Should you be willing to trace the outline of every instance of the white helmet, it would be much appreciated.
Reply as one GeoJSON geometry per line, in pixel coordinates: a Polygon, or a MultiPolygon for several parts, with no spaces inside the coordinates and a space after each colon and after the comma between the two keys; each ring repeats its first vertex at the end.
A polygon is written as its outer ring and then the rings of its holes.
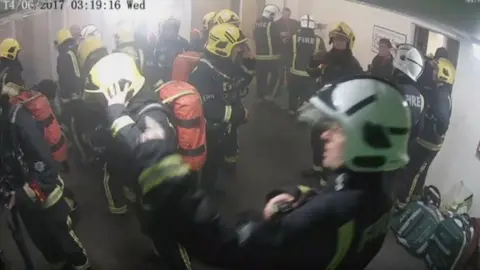
{"type": "Polygon", "coordinates": [[[313,17],[313,16],[307,14],[307,15],[302,16],[300,19],[300,24],[301,28],[315,29],[316,27],[316,23],[314,18],[313,17]]]}
{"type": "Polygon", "coordinates": [[[269,4],[265,6],[262,13],[262,16],[268,18],[272,20],[276,20],[277,19],[280,12],[280,10],[278,6],[271,4],[269,4]]]}
{"type": "Polygon", "coordinates": [[[423,72],[424,68],[424,60],[420,52],[413,46],[409,44],[401,44],[397,46],[397,47],[395,56],[393,60],[393,66],[400,71],[416,82],[423,72]]]}
{"type": "Polygon", "coordinates": [[[307,115],[309,121],[318,121],[326,119],[330,119],[337,123],[343,128],[346,138],[344,157],[346,167],[354,171],[364,172],[387,171],[398,169],[406,165],[409,160],[407,148],[411,127],[411,115],[409,107],[399,90],[394,86],[383,80],[368,76],[358,76],[333,84],[327,85],[309,100],[309,104],[303,107],[301,116],[307,115]],[[316,119],[311,118],[316,114],[316,119]]]}
{"type": "Polygon", "coordinates": [[[98,29],[95,25],[91,24],[90,24],[83,27],[80,33],[82,38],[84,39],[90,36],[96,36],[100,37],[100,34],[98,29]]]}

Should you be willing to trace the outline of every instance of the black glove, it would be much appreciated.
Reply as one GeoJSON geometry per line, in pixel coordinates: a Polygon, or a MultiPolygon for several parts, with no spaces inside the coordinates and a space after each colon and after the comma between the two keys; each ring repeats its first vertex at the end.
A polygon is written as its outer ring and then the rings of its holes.
{"type": "Polygon", "coordinates": [[[256,59],[252,58],[244,58],[243,61],[243,65],[249,70],[253,70],[255,67],[256,63],[256,59]]]}

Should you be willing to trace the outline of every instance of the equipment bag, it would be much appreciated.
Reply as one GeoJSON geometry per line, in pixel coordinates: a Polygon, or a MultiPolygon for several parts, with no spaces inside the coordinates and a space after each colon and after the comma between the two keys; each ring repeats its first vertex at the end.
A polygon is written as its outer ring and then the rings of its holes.
{"type": "Polygon", "coordinates": [[[206,160],[207,153],[206,142],[206,121],[204,115],[202,101],[201,97],[196,88],[186,82],[178,81],[171,81],[160,86],[156,91],[159,95],[162,103],[168,106],[172,115],[171,120],[176,128],[178,140],[178,150],[186,162],[190,165],[192,170],[199,171],[203,166],[206,160]]]}
{"type": "Polygon", "coordinates": [[[423,256],[428,245],[428,241],[435,231],[438,224],[443,218],[439,210],[434,206],[420,201],[409,203],[403,211],[393,218],[391,227],[397,237],[398,242],[408,251],[413,255],[418,256],[423,256]]]}
{"type": "Polygon", "coordinates": [[[187,51],[177,56],[174,61],[171,78],[175,81],[179,81],[188,82],[190,75],[195,68],[199,62],[202,55],[201,53],[193,51],[187,51]]]}
{"type": "Polygon", "coordinates": [[[54,160],[60,163],[67,161],[68,157],[68,145],[67,140],[53,112],[47,97],[40,93],[34,91],[22,90],[19,95],[13,97],[11,100],[12,105],[20,104],[30,112],[37,121],[41,122],[44,126],[44,136],[50,147],[54,160]]]}
{"type": "MultiPolygon", "coordinates": [[[[456,215],[445,219],[439,223],[429,243],[425,256],[425,260],[429,269],[436,270],[447,270],[464,269],[466,259],[462,262],[462,257],[468,249],[468,247],[474,236],[475,230],[470,221],[468,215],[456,215]],[[459,264],[463,264],[462,268],[459,264]]],[[[474,253],[471,250],[470,256],[474,253]]]]}

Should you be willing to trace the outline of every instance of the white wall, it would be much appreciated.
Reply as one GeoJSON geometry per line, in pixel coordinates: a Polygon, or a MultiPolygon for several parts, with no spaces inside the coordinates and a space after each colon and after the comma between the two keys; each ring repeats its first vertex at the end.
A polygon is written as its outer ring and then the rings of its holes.
{"type": "Polygon", "coordinates": [[[418,18],[413,18],[370,6],[343,0],[286,0],[286,4],[292,9],[292,15],[298,18],[306,13],[314,16],[318,22],[328,24],[327,29],[322,34],[326,42],[328,33],[338,22],[343,21],[351,26],[356,35],[356,42],[353,52],[365,69],[375,55],[371,50],[373,25],[378,25],[407,35],[407,42],[412,43],[414,36],[414,24],[433,30],[460,41],[460,50],[455,83],[452,96],[453,108],[450,127],[447,133],[443,147],[430,168],[427,179],[427,183],[437,185],[443,193],[447,191],[456,183],[462,180],[476,195],[472,211],[473,215],[480,216],[480,160],[474,155],[480,139],[480,126],[479,122],[480,112],[480,92],[478,88],[480,84],[480,50],[476,52],[479,58],[475,58],[472,43],[450,29],[439,24],[433,24],[418,18]]]}

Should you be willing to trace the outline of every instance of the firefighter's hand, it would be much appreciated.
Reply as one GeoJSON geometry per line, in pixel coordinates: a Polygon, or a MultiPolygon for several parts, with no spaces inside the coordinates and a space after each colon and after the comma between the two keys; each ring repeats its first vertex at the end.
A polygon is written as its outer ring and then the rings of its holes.
{"type": "Polygon", "coordinates": [[[15,198],[16,200],[15,194],[16,193],[12,192],[9,203],[8,203],[7,207],[10,211],[15,205],[15,198]]]}
{"type": "Polygon", "coordinates": [[[130,83],[126,83],[122,85],[121,85],[117,82],[116,82],[106,89],[103,92],[108,104],[108,106],[116,104],[125,104],[127,100],[126,99],[130,89],[131,85],[130,83]]]}
{"type": "Polygon", "coordinates": [[[277,205],[282,203],[291,202],[295,199],[293,196],[287,193],[283,193],[281,194],[276,196],[269,201],[266,205],[264,209],[264,219],[266,220],[270,219],[273,215],[277,213],[278,210],[277,205]]]}

